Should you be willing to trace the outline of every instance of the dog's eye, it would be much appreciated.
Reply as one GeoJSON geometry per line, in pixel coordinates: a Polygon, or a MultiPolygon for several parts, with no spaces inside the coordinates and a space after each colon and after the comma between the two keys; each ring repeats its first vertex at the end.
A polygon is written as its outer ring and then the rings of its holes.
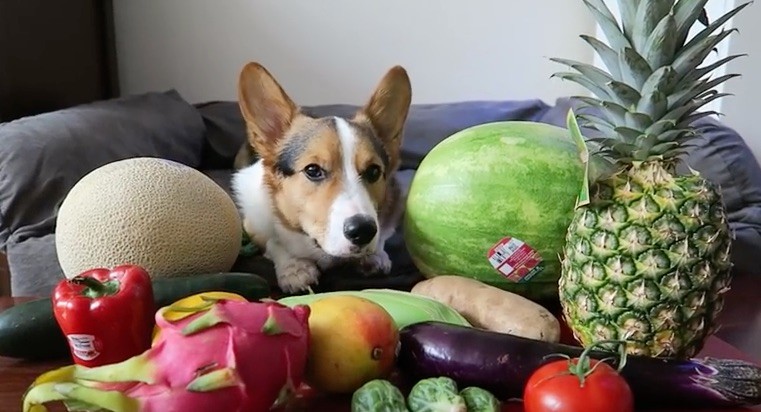
{"type": "Polygon", "coordinates": [[[382,172],[380,166],[373,164],[366,169],[362,174],[364,180],[369,183],[375,183],[380,177],[382,172]]]}
{"type": "Polygon", "coordinates": [[[309,180],[314,181],[320,181],[326,178],[326,171],[319,166],[315,164],[309,164],[303,169],[304,173],[309,180]]]}

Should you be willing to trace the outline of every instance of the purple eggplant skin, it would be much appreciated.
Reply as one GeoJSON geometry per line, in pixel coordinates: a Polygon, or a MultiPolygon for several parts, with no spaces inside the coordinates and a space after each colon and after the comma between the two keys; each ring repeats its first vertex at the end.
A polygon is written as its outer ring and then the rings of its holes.
{"type": "MultiPolygon", "coordinates": [[[[445,376],[454,379],[460,387],[476,386],[490,391],[501,400],[520,399],[526,382],[532,373],[543,364],[560,359],[557,354],[575,357],[581,354],[583,348],[562,344],[545,342],[511,335],[434,321],[408,325],[400,330],[400,343],[397,356],[398,367],[406,375],[418,380],[430,377],[445,376]]],[[[761,368],[746,361],[710,358],[694,359],[657,358],[629,355],[621,372],[631,388],[637,408],[662,407],[689,408],[694,409],[751,406],[761,404],[761,368]]],[[[612,366],[617,367],[616,353],[593,351],[589,356],[595,359],[612,359],[612,366]]]]}

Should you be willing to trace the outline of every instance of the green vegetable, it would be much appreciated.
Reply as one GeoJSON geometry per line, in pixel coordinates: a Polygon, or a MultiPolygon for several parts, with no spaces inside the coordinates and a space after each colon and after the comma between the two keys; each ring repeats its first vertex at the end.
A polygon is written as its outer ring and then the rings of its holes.
{"type": "Polygon", "coordinates": [[[460,396],[462,396],[467,406],[467,412],[498,412],[502,409],[499,400],[490,392],[481,388],[472,386],[464,389],[460,392],[460,396]]]}
{"type": "Polygon", "coordinates": [[[446,377],[436,377],[432,378],[427,378],[419,381],[411,388],[407,401],[410,412],[468,412],[467,406],[463,397],[459,395],[457,385],[453,379],[446,377]]]}
{"type": "MultiPolygon", "coordinates": [[[[68,345],[55,319],[50,298],[42,298],[13,306],[6,310],[0,312],[0,356],[34,360],[66,358],[70,353],[68,345]]],[[[265,279],[255,274],[232,272],[224,272],[190,276],[154,279],[152,283],[156,308],[166,306],[184,297],[203,292],[218,291],[236,293],[252,301],[270,296],[270,287],[265,279]]]]}
{"type": "Polygon", "coordinates": [[[411,324],[427,321],[437,321],[470,327],[471,325],[466,319],[450,306],[427,297],[414,294],[407,292],[389,289],[366,289],[361,291],[342,291],[292,296],[282,298],[278,301],[287,306],[293,306],[299,304],[307,304],[324,297],[338,295],[351,295],[368,299],[382,306],[393,318],[399,329],[411,324]]]}
{"type": "Polygon", "coordinates": [[[256,274],[240,272],[220,272],[216,273],[157,279],[153,280],[154,292],[154,299],[158,308],[168,305],[184,297],[204,292],[219,291],[239,294],[251,302],[270,296],[271,290],[267,281],[262,277],[256,274]]]}
{"type": "Polygon", "coordinates": [[[408,412],[406,405],[404,396],[398,388],[386,380],[380,379],[375,379],[366,383],[354,392],[352,396],[351,407],[351,412],[408,412]]]}
{"type": "Polygon", "coordinates": [[[251,257],[256,255],[260,253],[261,251],[256,245],[250,237],[244,228],[242,231],[241,243],[241,247],[239,253],[239,257],[251,257]]]}
{"type": "MultiPolygon", "coordinates": [[[[536,300],[557,298],[560,272],[559,254],[563,251],[565,233],[573,216],[574,206],[583,186],[584,168],[576,145],[566,129],[546,124],[510,121],[477,125],[455,133],[434,147],[421,162],[411,184],[407,201],[403,232],[408,250],[417,268],[427,277],[442,275],[465,276],[536,300]],[[506,237],[522,242],[538,253],[542,263],[536,265],[530,260],[525,260],[528,276],[520,274],[523,266],[514,262],[503,270],[512,274],[510,278],[492,266],[486,254],[506,237]]],[[[521,251],[513,257],[526,256],[521,251]]]]}

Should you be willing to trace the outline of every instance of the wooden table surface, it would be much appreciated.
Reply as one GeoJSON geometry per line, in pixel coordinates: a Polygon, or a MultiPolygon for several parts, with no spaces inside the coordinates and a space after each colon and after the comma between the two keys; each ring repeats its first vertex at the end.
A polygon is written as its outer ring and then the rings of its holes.
{"type": "MultiPolygon", "coordinates": [[[[722,326],[717,335],[709,339],[704,350],[699,356],[712,356],[726,358],[740,359],[756,363],[761,362],[761,311],[761,289],[757,278],[750,276],[735,278],[721,317],[722,326]]],[[[67,360],[48,362],[31,362],[0,357],[0,412],[21,411],[21,396],[36,376],[50,369],[66,364],[67,360]]],[[[347,398],[315,398],[306,395],[303,400],[296,402],[287,412],[304,411],[349,411],[347,398]]],[[[0,311],[23,299],[0,298],[0,311]]],[[[509,403],[504,406],[504,412],[519,412],[523,410],[520,403],[509,403]]],[[[761,411],[760,407],[745,409],[702,410],[708,412],[724,412],[761,411]]],[[[63,411],[62,406],[55,404],[48,404],[49,411],[63,411]]]]}

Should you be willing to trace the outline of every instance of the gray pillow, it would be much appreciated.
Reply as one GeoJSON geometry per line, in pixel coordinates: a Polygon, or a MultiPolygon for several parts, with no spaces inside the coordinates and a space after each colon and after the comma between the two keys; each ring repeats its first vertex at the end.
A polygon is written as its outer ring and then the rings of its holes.
{"type": "Polygon", "coordinates": [[[105,164],[126,158],[146,156],[167,158],[193,167],[199,166],[203,142],[204,125],[198,111],[175,91],[149,93],[102,101],[20,119],[0,124],[0,250],[4,249],[12,233],[16,241],[53,232],[58,207],[70,189],[82,176],[105,164]]]}
{"type": "Polygon", "coordinates": [[[9,241],[7,245],[7,253],[9,269],[11,274],[11,288],[12,296],[20,297],[41,296],[50,296],[54,288],[59,281],[65,278],[57,257],[55,245],[55,234],[49,233],[38,237],[28,237],[22,242],[9,241]]]}

